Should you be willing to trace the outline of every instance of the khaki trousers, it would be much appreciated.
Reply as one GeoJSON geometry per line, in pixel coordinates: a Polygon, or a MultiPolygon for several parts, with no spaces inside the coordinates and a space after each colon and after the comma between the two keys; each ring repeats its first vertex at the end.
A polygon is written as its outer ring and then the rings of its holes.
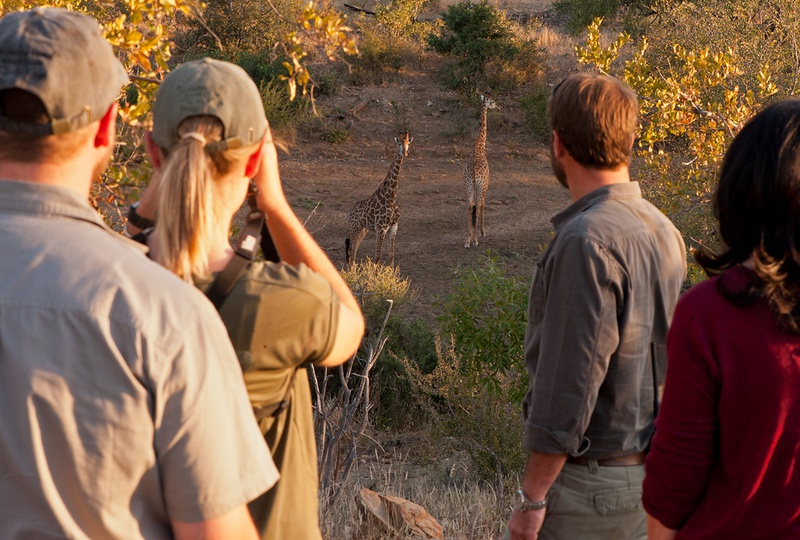
{"type": "MultiPolygon", "coordinates": [[[[547,495],[548,505],[543,526],[539,534],[539,540],[646,540],[646,515],[641,502],[644,465],[637,465],[617,467],[599,467],[594,460],[587,465],[565,464],[562,470],[547,495]]],[[[503,539],[510,540],[510,532],[506,530],[503,539]]]]}

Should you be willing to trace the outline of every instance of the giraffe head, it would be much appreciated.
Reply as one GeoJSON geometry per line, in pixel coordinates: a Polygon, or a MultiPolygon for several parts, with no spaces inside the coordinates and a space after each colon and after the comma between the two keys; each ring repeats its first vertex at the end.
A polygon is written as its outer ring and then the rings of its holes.
{"type": "Polygon", "coordinates": [[[485,95],[481,95],[481,99],[483,108],[488,109],[500,109],[500,108],[488,93],[485,95]]]}
{"type": "Polygon", "coordinates": [[[400,134],[402,138],[395,137],[395,142],[397,145],[397,152],[404,157],[408,156],[408,153],[410,145],[413,141],[413,137],[409,137],[409,133],[405,132],[404,134],[400,134]]]}

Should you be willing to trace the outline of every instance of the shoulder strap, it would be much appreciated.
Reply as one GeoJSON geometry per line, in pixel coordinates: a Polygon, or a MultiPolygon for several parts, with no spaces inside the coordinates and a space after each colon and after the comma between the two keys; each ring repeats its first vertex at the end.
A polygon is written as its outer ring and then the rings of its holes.
{"type": "Polygon", "coordinates": [[[219,310],[235,284],[243,274],[248,266],[255,258],[260,243],[262,226],[264,222],[264,216],[260,211],[250,212],[246,224],[240,232],[234,249],[235,255],[228,264],[218,275],[205,294],[213,304],[219,310]]]}
{"type": "Polygon", "coordinates": [[[256,197],[257,192],[255,185],[251,182],[247,198],[248,205],[250,210],[245,224],[238,236],[234,246],[235,255],[228,264],[220,273],[206,292],[206,294],[218,311],[236,283],[243,274],[251,262],[255,259],[260,246],[267,261],[278,262],[280,259],[276,247],[267,227],[265,215],[257,208],[256,197]]]}

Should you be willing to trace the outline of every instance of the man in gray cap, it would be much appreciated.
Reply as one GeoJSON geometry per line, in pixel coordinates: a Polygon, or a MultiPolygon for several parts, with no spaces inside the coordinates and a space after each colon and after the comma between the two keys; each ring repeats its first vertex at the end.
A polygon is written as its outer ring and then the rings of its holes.
{"type": "Polygon", "coordinates": [[[128,77],[91,17],[51,8],[8,14],[0,20],[0,342],[0,526],[3,538],[257,538],[245,504],[273,486],[278,475],[249,406],[238,362],[216,311],[198,290],[147,259],[137,245],[108,229],[86,201],[93,179],[105,169],[115,143],[116,98],[128,77]]]}

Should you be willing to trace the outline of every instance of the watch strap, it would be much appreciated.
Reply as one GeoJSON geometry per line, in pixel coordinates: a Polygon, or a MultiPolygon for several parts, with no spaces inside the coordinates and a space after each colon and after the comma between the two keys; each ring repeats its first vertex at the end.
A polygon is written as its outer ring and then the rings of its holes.
{"type": "Polygon", "coordinates": [[[136,209],[139,203],[139,200],[130,206],[127,217],[127,222],[138,228],[143,230],[151,228],[155,225],[155,221],[141,216],[137,213],[136,209]]]}
{"type": "Polygon", "coordinates": [[[516,507],[516,510],[523,512],[546,509],[547,502],[546,499],[541,501],[533,501],[529,500],[527,496],[523,490],[519,488],[518,493],[519,502],[516,507]]]}

